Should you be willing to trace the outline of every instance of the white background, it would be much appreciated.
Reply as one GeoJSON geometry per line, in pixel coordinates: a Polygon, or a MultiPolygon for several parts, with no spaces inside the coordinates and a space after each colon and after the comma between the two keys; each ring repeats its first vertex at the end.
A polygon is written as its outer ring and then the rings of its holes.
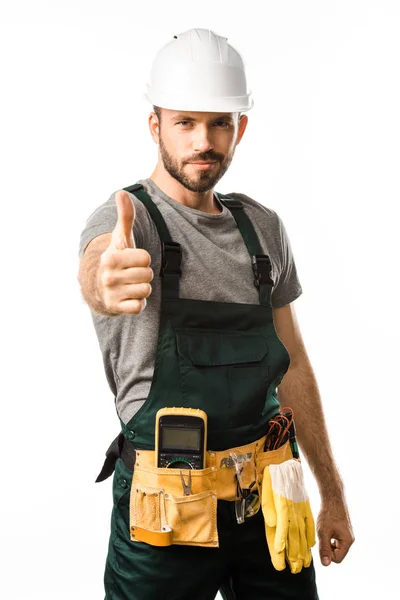
{"type": "MultiPolygon", "coordinates": [[[[255,101],[244,136],[228,172],[215,188],[220,192],[241,191],[278,212],[287,228],[304,293],[295,303],[300,326],[319,384],[335,457],[344,480],[356,541],[342,564],[322,567],[316,547],[314,553],[321,600],[368,598],[396,596],[398,523],[395,490],[399,476],[398,461],[398,229],[400,134],[399,105],[400,8],[397,1],[220,1],[147,3],[91,1],[2,2],[0,11],[1,97],[1,197],[2,201],[1,252],[2,375],[1,430],[2,482],[1,507],[2,596],[8,600],[99,600],[104,597],[103,578],[112,503],[111,478],[101,484],[94,483],[110,441],[118,434],[119,426],[88,307],[81,298],[77,281],[79,236],[89,214],[115,191],[151,175],[158,153],[148,131],[147,118],[151,108],[141,96],[156,51],[175,35],[193,27],[206,27],[225,37],[243,55],[255,101]]],[[[315,515],[320,503],[316,485],[305,464],[308,489],[315,515]]]]}

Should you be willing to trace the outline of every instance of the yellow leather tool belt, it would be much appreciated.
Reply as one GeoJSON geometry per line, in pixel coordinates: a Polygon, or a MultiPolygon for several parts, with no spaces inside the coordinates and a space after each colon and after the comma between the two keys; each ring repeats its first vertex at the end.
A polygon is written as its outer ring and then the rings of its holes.
{"type": "Polygon", "coordinates": [[[173,544],[212,547],[219,547],[217,524],[217,500],[234,501],[237,497],[237,484],[234,465],[230,453],[235,452],[238,461],[245,459],[241,479],[242,488],[249,487],[255,480],[261,499],[263,473],[266,466],[270,464],[278,464],[293,458],[289,441],[276,450],[263,452],[265,437],[246,445],[221,451],[208,451],[206,457],[206,469],[155,468],[155,451],[137,450],[130,494],[130,537],[132,541],[143,542],[157,546],[167,546],[173,544]]]}

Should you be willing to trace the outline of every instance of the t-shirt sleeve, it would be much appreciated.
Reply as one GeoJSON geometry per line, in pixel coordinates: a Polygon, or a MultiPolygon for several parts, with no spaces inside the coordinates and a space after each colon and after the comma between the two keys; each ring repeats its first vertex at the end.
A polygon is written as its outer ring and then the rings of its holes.
{"type": "Polygon", "coordinates": [[[299,297],[303,291],[299,279],[293,254],[290,241],[284,224],[281,218],[277,214],[278,222],[278,229],[280,241],[281,259],[281,263],[278,275],[271,296],[271,300],[273,308],[278,308],[290,303],[299,297]]]}
{"type": "MultiPolygon", "coordinates": [[[[87,220],[84,228],[81,232],[79,246],[79,257],[82,257],[85,250],[90,241],[99,235],[112,232],[117,222],[117,208],[115,202],[115,196],[116,192],[114,192],[107,201],[94,210],[90,215],[87,220]]],[[[138,214],[137,205],[133,198],[133,194],[129,194],[135,205],[136,211],[135,219],[133,229],[133,233],[135,241],[137,247],[142,247],[143,243],[143,234],[138,214]]]]}

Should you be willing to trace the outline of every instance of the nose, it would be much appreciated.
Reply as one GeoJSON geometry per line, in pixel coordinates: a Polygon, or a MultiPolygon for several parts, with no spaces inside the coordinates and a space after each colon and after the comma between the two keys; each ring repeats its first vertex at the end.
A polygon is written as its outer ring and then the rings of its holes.
{"type": "Polygon", "coordinates": [[[202,153],[206,152],[214,147],[210,139],[210,133],[207,127],[199,128],[198,126],[194,135],[192,146],[194,153],[202,153]]]}

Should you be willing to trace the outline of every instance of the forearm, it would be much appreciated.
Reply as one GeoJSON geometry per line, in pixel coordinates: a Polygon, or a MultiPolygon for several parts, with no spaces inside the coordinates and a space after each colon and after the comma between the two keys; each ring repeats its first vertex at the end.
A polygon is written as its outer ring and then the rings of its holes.
{"type": "Polygon", "coordinates": [[[306,459],[318,485],[322,501],[328,501],[332,499],[344,499],[343,484],[337,467],[334,460],[323,411],[322,404],[317,382],[311,364],[306,356],[303,361],[289,368],[278,388],[278,397],[281,407],[287,406],[293,408],[297,437],[300,448],[306,459]]]}

